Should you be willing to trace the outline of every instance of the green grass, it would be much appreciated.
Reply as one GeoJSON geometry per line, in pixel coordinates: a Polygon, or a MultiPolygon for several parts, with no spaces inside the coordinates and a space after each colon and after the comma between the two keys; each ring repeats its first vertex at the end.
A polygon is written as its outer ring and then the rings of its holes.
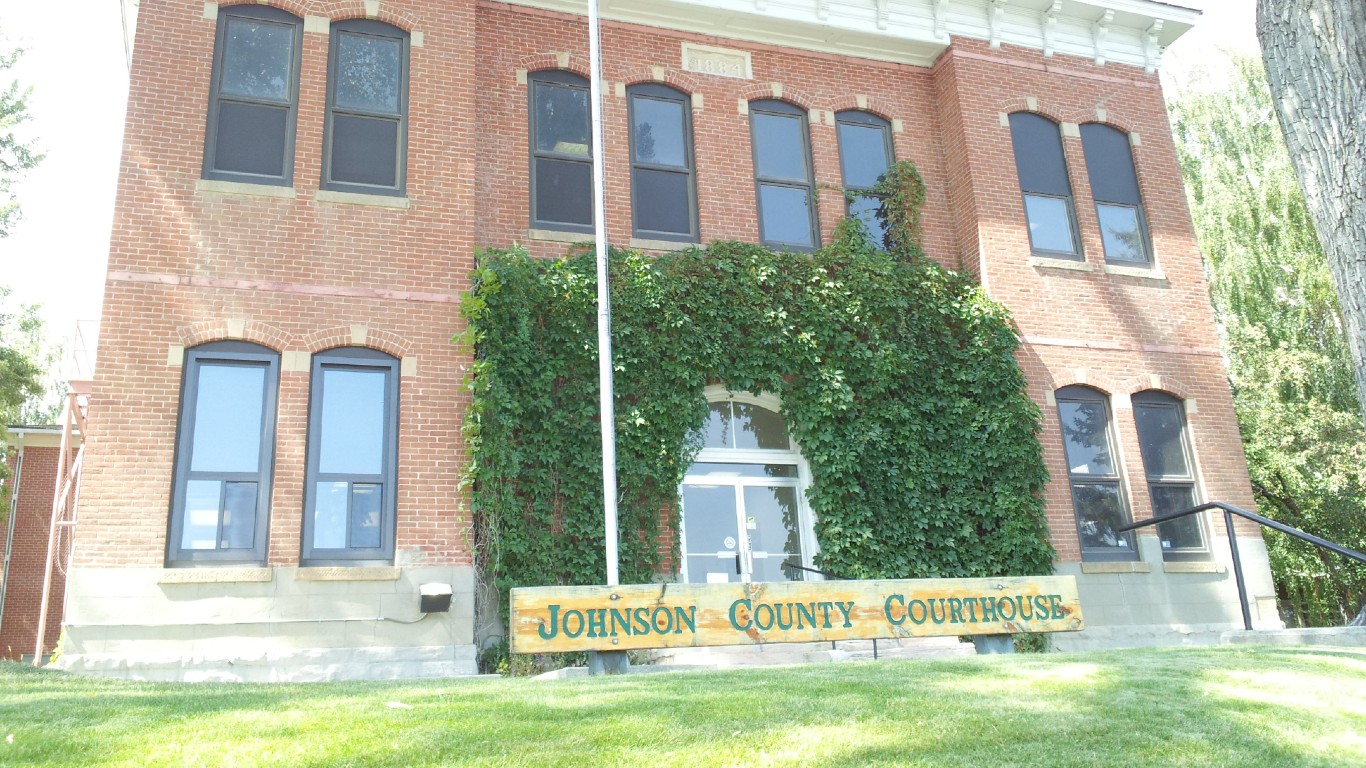
{"type": "Polygon", "coordinates": [[[0,664],[0,765],[229,766],[622,765],[791,766],[1331,766],[1366,765],[1366,650],[1243,646],[969,658],[934,661],[829,664],[817,666],[538,681],[529,679],[270,685],[128,683],[0,664]]]}

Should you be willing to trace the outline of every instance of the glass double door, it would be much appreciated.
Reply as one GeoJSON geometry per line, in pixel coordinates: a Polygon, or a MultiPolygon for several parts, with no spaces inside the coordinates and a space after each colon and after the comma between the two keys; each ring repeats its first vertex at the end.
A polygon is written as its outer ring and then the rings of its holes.
{"type": "Polygon", "coordinates": [[[689,583],[763,582],[800,580],[802,571],[783,569],[784,561],[803,565],[800,493],[795,466],[751,464],[698,464],[693,467],[681,487],[683,578],[689,583]]]}

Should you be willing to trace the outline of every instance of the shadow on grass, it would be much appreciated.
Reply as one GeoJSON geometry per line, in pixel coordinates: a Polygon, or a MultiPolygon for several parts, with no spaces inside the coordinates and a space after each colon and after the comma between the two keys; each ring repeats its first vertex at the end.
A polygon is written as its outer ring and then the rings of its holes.
{"type": "Polygon", "coordinates": [[[1325,649],[1243,649],[1186,649],[862,664],[561,681],[447,681],[274,686],[130,684],[0,666],[0,731],[16,733],[16,742],[0,763],[119,765],[229,764],[311,766],[522,765],[1090,766],[1094,765],[1259,766],[1340,765],[1366,763],[1366,746],[1350,734],[1366,732],[1366,708],[1324,692],[1334,687],[1362,700],[1352,689],[1366,679],[1366,656],[1325,649]]]}

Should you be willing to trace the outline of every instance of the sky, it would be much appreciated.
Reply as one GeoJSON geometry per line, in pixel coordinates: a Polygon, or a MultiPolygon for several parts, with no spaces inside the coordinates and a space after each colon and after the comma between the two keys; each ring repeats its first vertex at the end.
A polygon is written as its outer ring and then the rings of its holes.
{"type": "MultiPolygon", "coordinates": [[[[20,128],[23,135],[35,137],[47,158],[16,186],[24,216],[8,238],[0,239],[0,283],[12,288],[11,302],[41,305],[50,338],[71,347],[78,322],[89,337],[100,311],[123,126],[128,79],[120,0],[73,0],[65,6],[59,23],[54,23],[50,4],[7,0],[0,4],[0,31],[8,45],[18,45],[27,51],[12,73],[33,91],[29,101],[30,122],[20,128]]],[[[1200,23],[1167,50],[1162,64],[1168,95],[1188,87],[1217,87],[1225,51],[1257,55],[1253,24],[1255,0],[1169,0],[1205,11],[1200,23]]]]}

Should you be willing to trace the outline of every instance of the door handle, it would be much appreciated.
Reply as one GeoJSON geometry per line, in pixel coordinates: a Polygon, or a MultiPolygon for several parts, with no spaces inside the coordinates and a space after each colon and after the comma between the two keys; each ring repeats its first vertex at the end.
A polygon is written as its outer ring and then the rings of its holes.
{"type": "Polygon", "coordinates": [[[735,557],[735,571],[737,575],[742,575],[741,557],[741,553],[736,552],[735,557]]]}

